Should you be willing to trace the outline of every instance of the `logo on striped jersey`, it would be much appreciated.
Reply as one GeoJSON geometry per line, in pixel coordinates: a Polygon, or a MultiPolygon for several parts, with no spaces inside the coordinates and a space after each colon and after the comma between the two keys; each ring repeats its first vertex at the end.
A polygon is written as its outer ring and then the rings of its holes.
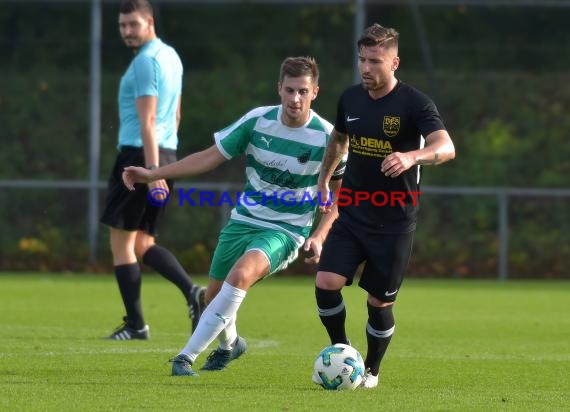
{"type": "Polygon", "coordinates": [[[308,162],[311,156],[312,151],[310,150],[312,149],[307,149],[306,151],[300,154],[297,158],[297,159],[300,164],[304,164],[308,162]]]}
{"type": "Polygon", "coordinates": [[[292,174],[287,170],[281,171],[277,169],[269,169],[264,171],[260,176],[261,179],[266,182],[284,187],[295,189],[296,187],[295,180],[292,174]]]}
{"type": "Polygon", "coordinates": [[[270,144],[272,140],[272,138],[269,138],[269,139],[264,136],[262,136],[258,139],[262,142],[265,143],[267,148],[269,148],[270,144]]]}

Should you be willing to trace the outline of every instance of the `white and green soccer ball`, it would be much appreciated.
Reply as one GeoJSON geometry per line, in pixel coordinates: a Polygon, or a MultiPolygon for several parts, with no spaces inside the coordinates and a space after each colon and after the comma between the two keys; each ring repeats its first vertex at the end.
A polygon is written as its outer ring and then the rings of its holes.
{"type": "Polygon", "coordinates": [[[336,344],[334,345],[325,347],[318,355],[314,363],[314,369],[312,378],[313,382],[328,390],[352,390],[358,387],[364,378],[365,374],[365,369],[363,360],[360,354],[354,347],[344,344],[336,344]]]}

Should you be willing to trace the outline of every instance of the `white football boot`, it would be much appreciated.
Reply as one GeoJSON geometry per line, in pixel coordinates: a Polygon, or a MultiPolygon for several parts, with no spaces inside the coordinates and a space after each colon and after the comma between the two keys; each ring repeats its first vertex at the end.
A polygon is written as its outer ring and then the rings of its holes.
{"type": "Polygon", "coordinates": [[[365,376],[360,385],[360,387],[369,389],[370,388],[374,388],[378,386],[379,378],[377,374],[376,376],[371,373],[369,369],[367,369],[366,372],[365,376]]]}

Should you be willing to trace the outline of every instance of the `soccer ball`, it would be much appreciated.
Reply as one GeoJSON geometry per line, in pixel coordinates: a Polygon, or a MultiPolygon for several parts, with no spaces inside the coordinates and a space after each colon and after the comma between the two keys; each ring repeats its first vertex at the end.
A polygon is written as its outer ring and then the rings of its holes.
{"type": "Polygon", "coordinates": [[[352,390],[358,387],[364,378],[365,374],[365,368],[363,360],[360,354],[354,347],[341,343],[325,347],[318,355],[315,361],[312,379],[312,381],[327,390],[352,390]]]}

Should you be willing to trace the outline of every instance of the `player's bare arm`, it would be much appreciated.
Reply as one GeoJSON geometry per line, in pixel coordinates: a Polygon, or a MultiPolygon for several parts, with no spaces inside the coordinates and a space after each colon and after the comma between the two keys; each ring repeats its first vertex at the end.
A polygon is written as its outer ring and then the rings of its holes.
{"type": "MultiPolygon", "coordinates": [[[[348,150],[349,141],[348,134],[340,133],[334,128],[331,133],[330,140],[327,146],[321,167],[318,183],[318,189],[321,194],[321,202],[323,205],[329,203],[329,183],[335,169],[348,150]]],[[[320,205],[319,210],[323,213],[329,213],[331,210],[331,205],[324,206],[320,205]]]]}
{"type": "Polygon", "coordinates": [[[176,129],[178,132],[179,128],[181,119],[181,96],[179,96],[177,105],[176,114],[176,129]]]}
{"type": "Polygon", "coordinates": [[[417,165],[438,165],[453,159],[455,158],[455,150],[454,145],[447,131],[445,130],[439,130],[429,134],[425,140],[425,146],[422,150],[415,151],[415,160],[417,165]]]}
{"type": "Polygon", "coordinates": [[[417,165],[438,165],[453,159],[455,156],[455,149],[451,138],[446,130],[439,130],[429,134],[426,138],[426,143],[424,148],[417,150],[404,153],[399,152],[395,152],[387,156],[381,164],[381,170],[387,177],[397,177],[410,168],[417,165]]]}
{"type": "MultiPolygon", "coordinates": [[[[142,96],[136,99],[136,105],[137,113],[141,127],[141,135],[143,144],[145,160],[145,164],[147,168],[157,168],[159,164],[159,150],[156,135],[156,113],[158,100],[156,96],[142,96]]],[[[168,192],[168,184],[163,180],[159,180],[154,182],[149,182],[149,190],[160,188],[168,192]]]]}
{"type": "Polygon", "coordinates": [[[141,127],[141,136],[144,149],[146,167],[157,167],[159,164],[159,153],[156,135],[156,124],[157,96],[143,96],[136,99],[136,105],[137,113],[141,127]]]}
{"type": "MultiPolygon", "coordinates": [[[[304,259],[304,262],[310,264],[315,264],[319,262],[323,244],[327,235],[331,228],[334,221],[338,216],[338,207],[336,203],[333,203],[328,213],[322,215],[318,225],[310,236],[305,242],[303,249],[307,252],[312,251],[313,255],[304,259]]],[[[331,182],[331,189],[335,192],[341,188],[342,180],[338,179],[331,182]]]]}
{"type": "Polygon", "coordinates": [[[151,170],[142,167],[130,166],[126,168],[123,173],[123,181],[126,187],[130,190],[134,190],[134,183],[147,183],[164,179],[175,179],[183,177],[188,177],[204,173],[214,169],[222,163],[227,160],[218,149],[216,145],[212,145],[211,147],[203,151],[191,154],[176,162],[151,170]]]}

